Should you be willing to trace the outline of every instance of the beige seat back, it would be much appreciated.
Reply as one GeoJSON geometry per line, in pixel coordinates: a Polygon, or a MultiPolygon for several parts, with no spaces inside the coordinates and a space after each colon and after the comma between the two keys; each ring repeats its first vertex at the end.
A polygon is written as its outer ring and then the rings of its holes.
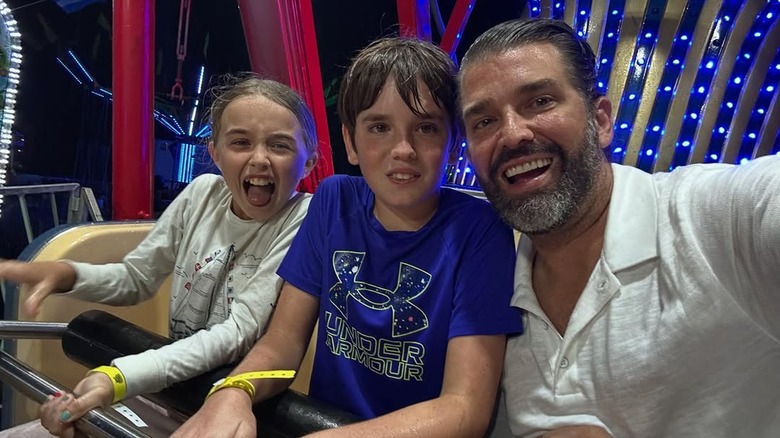
{"type": "MultiPolygon", "coordinates": [[[[118,262],[146,236],[153,226],[153,222],[110,222],[95,224],[83,224],[68,228],[48,238],[38,239],[24,253],[28,261],[54,261],[64,259],[94,263],[105,263],[118,262]]],[[[34,320],[53,322],[69,322],[77,315],[89,309],[101,309],[155,332],[167,336],[170,280],[168,278],[152,300],[131,307],[115,307],[85,302],[62,296],[51,296],[45,302],[40,313],[34,320]]],[[[69,388],[73,388],[85,375],[86,368],[73,362],[65,356],[58,340],[17,340],[16,345],[16,357],[42,373],[69,388]]],[[[3,410],[12,409],[12,424],[20,424],[38,417],[39,405],[15,392],[11,400],[6,399],[3,410]]],[[[9,290],[6,305],[13,308],[6,308],[6,319],[31,320],[21,307],[29,293],[26,286],[22,286],[17,290],[9,290]]],[[[4,414],[6,421],[9,417],[4,414]]]]}
{"type": "MultiPolygon", "coordinates": [[[[31,254],[25,258],[29,261],[51,261],[65,259],[94,263],[107,263],[118,262],[146,236],[153,226],[153,222],[117,222],[115,223],[84,224],[68,228],[40,241],[36,240],[24,253],[31,254]]],[[[85,302],[62,296],[54,296],[47,299],[40,313],[34,321],[69,322],[77,315],[89,309],[102,309],[154,332],[167,336],[170,280],[168,278],[152,300],[130,307],[115,307],[85,302]]],[[[83,377],[87,369],[64,356],[59,340],[18,340],[16,344],[16,357],[51,378],[69,388],[73,388],[83,377]]],[[[6,406],[13,412],[11,426],[38,418],[38,404],[15,392],[12,399],[6,406]]],[[[316,341],[316,328],[296,378],[290,388],[302,393],[308,394],[316,341]]],[[[14,309],[6,309],[6,318],[30,319],[20,307],[29,294],[27,287],[21,286],[16,294],[17,298],[7,301],[14,304],[14,309]]]]}

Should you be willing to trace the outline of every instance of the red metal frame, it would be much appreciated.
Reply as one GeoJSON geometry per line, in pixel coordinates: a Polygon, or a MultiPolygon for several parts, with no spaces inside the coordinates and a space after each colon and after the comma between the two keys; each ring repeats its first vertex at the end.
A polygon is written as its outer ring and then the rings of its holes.
{"type": "Polygon", "coordinates": [[[407,37],[414,37],[426,40],[431,42],[431,24],[429,0],[397,0],[397,5],[399,28],[399,35],[407,37]]]}
{"type": "MultiPolygon", "coordinates": [[[[154,161],[153,101],[154,83],[154,0],[114,0],[113,65],[113,219],[127,219],[150,218],[152,211],[153,189],[152,180],[154,161]]],[[[302,182],[301,190],[313,192],[320,181],[333,173],[333,165],[311,0],[238,0],[252,68],[255,71],[286,83],[302,95],[313,112],[320,144],[318,165],[307,179],[302,182]]],[[[397,0],[400,35],[431,40],[429,0],[397,0]]],[[[440,46],[453,57],[461,35],[476,0],[457,0],[441,41],[440,46]]]]}
{"type": "Polygon", "coordinates": [[[313,192],[320,181],[333,173],[333,165],[324,95],[311,0],[238,0],[239,8],[246,38],[252,70],[266,76],[287,84],[301,94],[313,113],[320,145],[318,164],[309,177],[302,181],[300,189],[307,192],[313,192]]]}
{"type": "MultiPolygon", "coordinates": [[[[431,41],[431,25],[429,0],[396,0],[399,20],[399,35],[409,37],[414,37],[425,40],[431,41]]],[[[462,34],[476,0],[457,0],[449,19],[439,46],[453,58],[462,34]]]]}
{"type": "Polygon", "coordinates": [[[464,29],[476,0],[457,0],[449,19],[440,43],[440,47],[450,55],[450,57],[454,57],[464,29]]]}
{"type": "Polygon", "coordinates": [[[154,79],[154,0],[113,0],[113,67],[112,78],[113,98],[112,121],[113,125],[112,168],[112,190],[113,220],[151,218],[153,195],[154,140],[153,107],[154,79]]]}

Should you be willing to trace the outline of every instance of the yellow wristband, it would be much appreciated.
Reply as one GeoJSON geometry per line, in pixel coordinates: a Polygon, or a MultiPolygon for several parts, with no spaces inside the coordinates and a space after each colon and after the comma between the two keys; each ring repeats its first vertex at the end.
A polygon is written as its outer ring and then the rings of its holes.
{"type": "Polygon", "coordinates": [[[254,400],[255,394],[255,386],[249,381],[256,379],[281,378],[294,378],[296,372],[292,370],[276,370],[272,371],[261,371],[249,372],[227,377],[219,380],[214,383],[212,388],[207,395],[207,398],[217,391],[226,388],[237,388],[242,390],[248,394],[251,400],[254,400]]]}
{"type": "Polygon", "coordinates": [[[90,375],[96,373],[102,373],[108,376],[112,383],[113,384],[114,394],[112,403],[116,403],[124,398],[127,391],[127,387],[126,380],[122,373],[118,368],[111,366],[100,366],[89,371],[86,375],[90,375]]]}

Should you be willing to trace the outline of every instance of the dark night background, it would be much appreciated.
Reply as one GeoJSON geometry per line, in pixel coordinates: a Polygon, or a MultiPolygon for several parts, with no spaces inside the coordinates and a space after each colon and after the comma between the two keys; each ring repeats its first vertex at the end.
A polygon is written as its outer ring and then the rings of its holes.
{"type": "MultiPolygon", "coordinates": [[[[68,13],[56,0],[6,0],[22,34],[22,65],[14,131],[14,145],[8,185],[38,184],[72,181],[93,189],[105,219],[110,219],[111,149],[111,102],[94,94],[92,86],[79,85],[56,59],[61,58],[72,69],[76,69],[68,54],[71,50],[101,87],[111,90],[112,49],[111,0],[80,0],[83,8],[68,13]]],[[[155,107],[176,117],[184,128],[190,113],[200,67],[205,65],[204,89],[209,79],[224,73],[246,71],[251,67],[236,0],[192,0],[186,55],[182,70],[185,101],[181,103],[168,97],[178,72],[176,55],[180,0],[157,0],[155,7],[155,107]]],[[[355,52],[376,38],[398,34],[396,0],[312,0],[329,121],[330,140],[336,173],[358,174],[358,169],[347,163],[335,108],[335,97],[341,77],[355,52]]],[[[494,24],[520,15],[525,1],[515,2],[477,2],[466,26],[458,52],[458,60],[478,34],[494,24]]],[[[15,257],[26,244],[19,211],[12,198],[7,198],[0,219],[0,257],[15,257]]],[[[161,175],[155,189],[155,214],[159,213],[183,186],[172,179],[176,175],[161,175]]],[[[53,226],[48,200],[28,200],[36,234],[53,226]]],[[[155,139],[170,144],[169,157],[157,150],[158,159],[174,159],[180,139],[159,123],[155,123],[155,139]]],[[[445,25],[456,0],[438,0],[445,25]]],[[[438,42],[441,36],[432,23],[433,42],[438,42]]]]}
{"type": "MultiPolygon", "coordinates": [[[[77,83],[55,59],[67,59],[67,50],[72,50],[102,87],[111,89],[111,5],[109,1],[97,1],[76,12],[68,13],[53,0],[6,0],[22,32],[23,64],[15,130],[24,143],[23,151],[15,155],[15,171],[70,179],[79,178],[76,160],[81,161],[84,150],[95,143],[104,148],[110,148],[110,107],[77,83]]],[[[395,34],[397,30],[397,13],[395,0],[312,0],[324,86],[334,97],[344,70],[354,52],[375,38],[395,34]]],[[[223,73],[249,70],[249,62],[237,4],[230,0],[192,0],[189,34],[182,76],[186,97],[195,91],[198,67],[205,64],[207,77],[223,73]]],[[[155,87],[158,103],[170,111],[179,111],[181,124],[192,106],[187,100],[182,107],[168,97],[177,72],[176,46],[180,3],[176,0],[156,0],[155,60],[156,64],[155,87]]],[[[519,15],[523,2],[492,2],[474,9],[459,47],[459,57],[476,35],[491,25],[519,15]]],[[[439,4],[445,24],[455,0],[440,0],[439,4]]],[[[332,148],[337,152],[343,148],[338,129],[332,129],[332,148]]],[[[158,124],[155,131],[158,138],[170,138],[170,132],[158,124]]],[[[337,158],[334,163],[338,173],[350,172],[349,167],[337,158]]],[[[110,161],[90,163],[110,171],[110,161]]],[[[332,128],[339,125],[331,104],[328,108],[333,117],[332,128]]],[[[434,26],[433,39],[437,42],[440,38],[434,26]]],[[[93,170],[88,176],[101,173],[93,170]]]]}

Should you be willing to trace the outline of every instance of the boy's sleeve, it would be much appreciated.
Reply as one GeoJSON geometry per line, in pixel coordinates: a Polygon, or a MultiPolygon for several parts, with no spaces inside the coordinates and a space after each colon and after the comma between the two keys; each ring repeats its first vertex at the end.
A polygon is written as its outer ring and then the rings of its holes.
{"type": "Polygon", "coordinates": [[[510,306],[513,289],[514,270],[516,257],[512,230],[491,214],[483,216],[480,221],[475,221],[471,233],[462,238],[467,239],[457,267],[456,288],[454,297],[453,312],[449,336],[512,334],[522,333],[522,322],[520,310],[510,306]]]}
{"type": "Polygon", "coordinates": [[[334,178],[332,177],[321,182],[311,201],[309,211],[291,245],[289,250],[277,272],[280,277],[297,288],[312,295],[319,297],[321,292],[324,258],[327,250],[326,243],[334,209],[332,203],[336,202],[334,178]]]}

